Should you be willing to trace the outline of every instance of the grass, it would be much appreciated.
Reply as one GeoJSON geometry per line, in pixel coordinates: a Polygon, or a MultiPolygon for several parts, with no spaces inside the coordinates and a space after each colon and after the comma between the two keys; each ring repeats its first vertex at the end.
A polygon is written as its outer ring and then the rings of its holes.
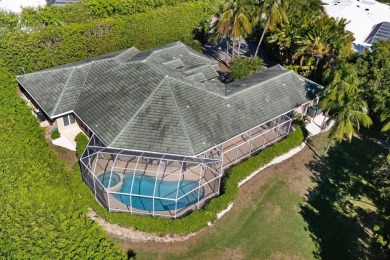
{"type": "MultiPolygon", "coordinates": [[[[307,225],[299,213],[299,209],[298,205],[303,202],[303,198],[292,190],[286,182],[277,177],[270,180],[260,189],[252,193],[250,203],[240,208],[240,210],[233,210],[228,217],[222,219],[215,227],[215,231],[185,252],[167,254],[161,257],[168,259],[190,259],[194,258],[203,259],[227,259],[231,258],[256,259],[265,259],[281,257],[309,259],[313,258],[312,253],[315,249],[315,245],[310,237],[310,233],[307,231],[307,225]]],[[[146,259],[155,257],[156,253],[152,254],[148,251],[141,250],[137,252],[137,258],[142,259],[146,259]]]]}
{"type": "MultiPolygon", "coordinates": [[[[135,250],[138,259],[265,259],[314,259],[318,250],[316,242],[312,237],[309,226],[302,215],[300,207],[305,201],[304,190],[311,188],[310,171],[301,160],[309,162],[314,154],[310,149],[306,149],[293,158],[282,164],[271,166],[255,177],[249,182],[240,188],[240,193],[232,210],[212,227],[206,229],[189,241],[171,244],[154,244],[146,243],[128,244],[121,247],[126,248],[130,247],[135,250]],[[296,186],[303,186],[298,189],[296,186]]],[[[326,146],[326,134],[316,138],[312,145],[313,149],[323,149],[317,146],[317,141],[326,146]]]]}
{"type": "Polygon", "coordinates": [[[197,247],[188,252],[184,257],[194,255],[201,250],[203,257],[209,257],[217,244],[219,248],[219,254],[224,254],[225,249],[230,249],[239,248],[239,254],[242,254],[244,258],[248,259],[259,258],[264,259],[269,258],[276,254],[288,256],[297,255],[306,259],[310,258],[314,247],[308,232],[305,232],[305,223],[294,206],[301,202],[302,198],[291,191],[286,183],[276,178],[265,186],[263,190],[255,192],[252,196],[253,200],[249,206],[244,208],[239,212],[234,212],[231,216],[221,223],[222,228],[214,235],[197,247]]]}
{"type": "Polygon", "coordinates": [[[373,159],[380,153],[385,151],[369,140],[354,139],[351,143],[345,143],[337,144],[330,149],[327,157],[317,160],[313,160],[307,165],[315,174],[313,180],[317,185],[310,193],[311,200],[302,205],[302,215],[309,225],[310,230],[318,245],[317,256],[323,259],[368,259],[379,258],[380,253],[373,239],[372,234],[373,227],[379,216],[374,202],[378,195],[378,191],[372,181],[373,159]]]}
{"type": "Polygon", "coordinates": [[[372,236],[372,229],[377,217],[377,211],[375,203],[375,188],[371,182],[369,169],[372,165],[372,158],[384,151],[368,140],[354,140],[351,144],[347,143],[337,144],[329,150],[328,156],[324,157],[325,148],[329,142],[326,133],[309,140],[309,147],[290,159],[280,164],[269,167],[243,186],[232,210],[212,227],[205,230],[187,241],[172,243],[140,243],[122,242],[122,248],[131,248],[138,259],[304,259],[380,259],[380,254],[372,236]]]}

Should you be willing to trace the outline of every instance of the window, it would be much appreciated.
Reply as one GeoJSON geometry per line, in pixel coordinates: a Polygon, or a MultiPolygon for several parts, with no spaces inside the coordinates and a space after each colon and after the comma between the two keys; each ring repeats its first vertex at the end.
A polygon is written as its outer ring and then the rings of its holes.
{"type": "Polygon", "coordinates": [[[65,126],[67,126],[75,123],[75,119],[73,115],[69,114],[70,115],[67,115],[63,117],[64,125],[65,126]]]}

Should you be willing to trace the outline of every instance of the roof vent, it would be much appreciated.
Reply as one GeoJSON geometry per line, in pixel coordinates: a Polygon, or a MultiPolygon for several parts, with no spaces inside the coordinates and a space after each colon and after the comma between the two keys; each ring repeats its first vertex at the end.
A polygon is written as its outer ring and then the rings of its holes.
{"type": "Polygon", "coordinates": [[[227,104],[227,107],[230,107],[230,104],[227,104]]]}
{"type": "Polygon", "coordinates": [[[284,83],[281,85],[286,86],[286,84],[284,83]]]}
{"type": "Polygon", "coordinates": [[[186,108],[190,108],[190,106],[188,105],[186,105],[186,108]]]}

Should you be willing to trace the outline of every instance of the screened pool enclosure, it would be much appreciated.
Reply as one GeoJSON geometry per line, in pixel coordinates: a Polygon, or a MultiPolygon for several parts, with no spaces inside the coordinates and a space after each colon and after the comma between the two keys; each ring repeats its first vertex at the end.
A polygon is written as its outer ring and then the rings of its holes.
{"type": "Polygon", "coordinates": [[[127,212],[139,214],[146,214],[155,216],[178,217],[191,210],[198,209],[209,199],[218,194],[222,172],[221,167],[221,161],[217,159],[197,157],[190,157],[135,151],[106,148],[101,147],[98,138],[93,136],[81,160],[84,180],[92,190],[100,203],[111,211],[127,212]]]}
{"type": "Polygon", "coordinates": [[[99,202],[111,211],[177,218],[196,209],[200,209],[209,200],[220,193],[221,178],[225,169],[261,150],[289,134],[292,120],[287,114],[283,114],[251,129],[201,153],[197,156],[183,156],[110,148],[105,147],[97,136],[92,137],[81,159],[83,178],[92,191],[99,202]]]}

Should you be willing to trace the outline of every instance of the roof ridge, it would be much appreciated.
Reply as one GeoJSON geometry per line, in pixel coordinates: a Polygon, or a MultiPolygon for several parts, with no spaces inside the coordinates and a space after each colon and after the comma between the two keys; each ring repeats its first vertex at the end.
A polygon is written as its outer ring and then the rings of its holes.
{"type": "Polygon", "coordinates": [[[217,64],[218,66],[218,61],[215,60],[215,61],[209,58],[205,55],[202,53],[196,51],[190,47],[186,45],[183,42],[182,44],[186,50],[187,50],[190,55],[196,56],[202,58],[203,60],[207,60],[209,62],[214,65],[217,64]]]}
{"type": "Polygon", "coordinates": [[[72,67],[72,70],[66,81],[64,86],[63,89],[62,89],[57,101],[52,111],[51,110],[51,115],[49,116],[53,116],[54,115],[56,110],[57,110],[58,106],[61,101],[62,97],[69,82],[72,77],[75,70],[75,67],[72,67]]]}
{"type": "MultiPolygon", "coordinates": [[[[134,46],[133,46],[129,48],[128,48],[124,51],[116,56],[113,57],[113,59],[120,59],[120,57],[125,55],[125,53],[127,53],[133,50],[135,50],[139,52],[137,53],[142,52],[139,49],[134,46]]],[[[123,62],[119,60],[120,63],[126,63],[128,62],[123,62]]]]}
{"type": "MultiPolygon", "coordinates": [[[[20,77],[24,77],[26,75],[31,75],[40,74],[56,71],[61,70],[65,70],[72,69],[76,66],[71,66],[73,67],[59,68],[53,69],[47,68],[43,70],[32,72],[25,74],[21,75],[17,75],[16,78],[20,77]]],[[[59,66],[61,66],[60,64],[59,66]]]]}
{"type": "Polygon", "coordinates": [[[168,81],[168,87],[173,99],[176,109],[180,119],[181,125],[182,123],[182,128],[188,141],[189,145],[189,147],[191,151],[194,156],[196,155],[191,141],[188,134],[186,126],[186,124],[185,124],[176,101],[176,99],[171,87],[169,80],[168,81]]]}
{"type": "Polygon", "coordinates": [[[168,78],[178,81],[189,86],[190,87],[196,88],[198,90],[206,92],[212,95],[217,96],[217,97],[226,99],[226,96],[223,96],[213,92],[209,91],[198,86],[197,84],[203,84],[205,83],[192,82],[188,82],[185,80],[191,81],[185,78],[180,79],[175,77],[171,76],[168,75],[168,78]]]}
{"type": "MultiPolygon", "coordinates": [[[[266,83],[272,80],[278,79],[284,75],[289,75],[287,74],[295,73],[291,70],[287,70],[283,71],[280,72],[283,72],[279,74],[274,77],[270,78],[258,83],[241,90],[231,94],[228,95],[227,96],[225,92],[225,96],[227,98],[230,98],[234,96],[247,91],[253,88],[257,87],[266,83]]],[[[225,90],[226,92],[226,86],[229,84],[234,82],[234,81],[227,84],[225,84],[225,90]]],[[[262,73],[264,72],[259,72],[262,73]]]]}
{"type": "Polygon", "coordinates": [[[92,68],[93,63],[92,62],[87,64],[90,65],[89,69],[86,75],[83,83],[80,89],[80,93],[79,91],[78,96],[75,102],[72,110],[74,111],[75,109],[81,94],[83,90],[87,79],[92,68]]]}
{"type": "MultiPolygon", "coordinates": [[[[151,51],[151,53],[143,60],[141,61],[146,61],[154,54],[169,49],[180,46],[184,45],[181,41],[177,41],[173,44],[174,43],[170,43],[173,45],[169,46],[166,45],[171,45],[169,44],[162,46],[160,47],[163,47],[165,48],[163,48],[151,51]],[[167,46],[167,47],[166,47],[163,46],[167,46]]],[[[155,47],[158,48],[159,48],[159,47],[155,47]]]]}
{"type": "Polygon", "coordinates": [[[150,94],[144,101],[134,114],[128,121],[111,142],[108,146],[112,146],[117,140],[119,137],[125,130],[136,117],[145,106],[145,105],[151,98],[155,93],[161,86],[163,84],[167,77],[164,77],[158,85],[150,94]]]}

